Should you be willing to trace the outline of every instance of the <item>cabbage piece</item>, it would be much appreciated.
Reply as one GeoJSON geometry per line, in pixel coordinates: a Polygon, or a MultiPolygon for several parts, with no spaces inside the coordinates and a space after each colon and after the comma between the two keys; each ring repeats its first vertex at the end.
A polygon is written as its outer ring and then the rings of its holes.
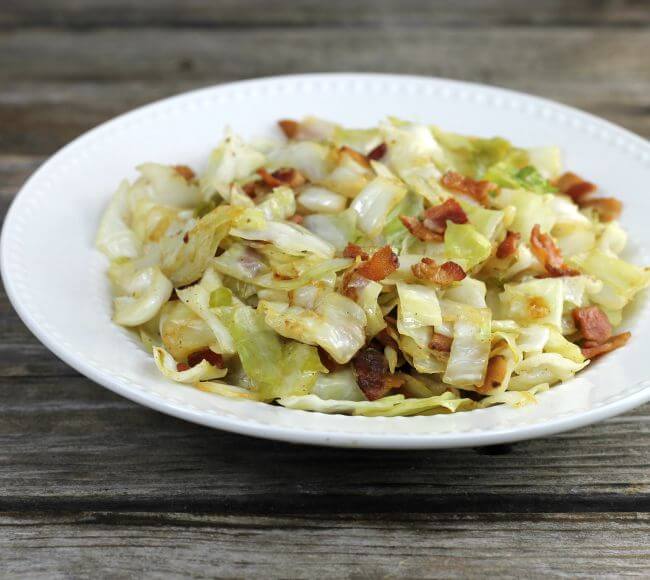
{"type": "Polygon", "coordinates": [[[335,283],[335,272],[348,268],[354,260],[346,258],[336,258],[336,259],[321,261],[317,263],[309,262],[301,273],[295,277],[290,279],[285,279],[279,278],[270,273],[263,274],[257,277],[253,280],[254,284],[261,287],[287,291],[293,290],[311,282],[317,281],[322,285],[333,287],[335,283]]]}
{"type": "Polygon", "coordinates": [[[364,154],[368,153],[382,142],[382,138],[379,130],[375,128],[365,129],[353,129],[336,126],[333,132],[331,139],[338,147],[347,146],[364,154]]]}
{"type": "Polygon", "coordinates": [[[617,222],[610,222],[604,226],[598,237],[597,244],[597,248],[604,253],[616,256],[620,254],[626,246],[627,240],[627,234],[620,226],[617,222]]]}
{"type": "Polygon", "coordinates": [[[541,231],[545,233],[550,231],[555,223],[556,218],[553,208],[554,195],[550,194],[541,195],[521,190],[503,188],[492,200],[493,205],[501,209],[511,206],[515,207],[516,213],[510,229],[521,234],[524,241],[529,241],[531,231],[535,224],[539,224],[541,231]]]}
{"type": "Polygon", "coordinates": [[[398,247],[408,238],[409,233],[400,219],[401,215],[414,216],[420,215],[424,209],[423,198],[409,191],[405,196],[389,213],[386,218],[386,224],[381,234],[386,242],[393,247],[398,247]]]}
{"type": "Polygon", "coordinates": [[[404,399],[386,411],[377,411],[371,408],[364,413],[367,416],[410,416],[420,414],[430,414],[433,410],[456,412],[461,407],[472,407],[474,402],[469,399],[459,398],[450,392],[446,392],[440,395],[423,398],[404,399]]]}
{"type": "Polygon", "coordinates": [[[167,351],[169,351],[175,360],[185,360],[189,354],[209,347],[215,340],[214,335],[209,326],[187,306],[182,301],[172,301],[166,303],[163,307],[160,314],[160,324],[159,328],[162,341],[167,351]]]}
{"type": "Polygon", "coordinates": [[[265,262],[263,256],[255,250],[240,243],[235,243],[219,256],[215,258],[209,263],[219,272],[245,282],[251,282],[257,277],[267,273],[271,270],[265,262]]]}
{"type": "Polygon", "coordinates": [[[532,279],[518,284],[506,284],[500,296],[501,302],[506,312],[506,317],[510,318],[525,324],[535,323],[540,324],[550,324],[561,332],[563,304],[563,284],[561,279],[557,278],[532,279]]]}
{"type": "Polygon", "coordinates": [[[358,224],[359,229],[370,236],[377,236],[385,226],[387,217],[391,211],[402,199],[405,195],[407,190],[401,182],[383,177],[376,177],[362,190],[352,202],[350,206],[359,215],[358,224]]]}
{"type": "Polygon", "coordinates": [[[117,323],[124,326],[135,326],[143,324],[157,315],[163,304],[169,300],[173,289],[172,283],[165,276],[158,267],[155,266],[136,271],[130,278],[123,280],[125,295],[114,298],[114,311],[113,320],[117,323]]]}
{"type": "Polygon", "coordinates": [[[448,221],[444,239],[445,254],[446,258],[455,262],[462,266],[466,271],[470,270],[484,261],[489,257],[492,249],[490,241],[480,233],[470,224],[458,224],[448,221]]]}
{"type": "Polygon", "coordinates": [[[505,218],[505,212],[501,210],[497,210],[487,209],[475,204],[469,203],[463,200],[458,200],[461,206],[465,212],[471,225],[481,234],[489,240],[494,240],[497,234],[500,230],[505,218]]]}
{"type": "Polygon", "coordinates": [[[227,234],[231,221],[241,213],[242,209],[225,206],[221,206],[202,217],[190,231],[170,237],[163,238],[160,243],[162,258],[161,269],[176,286],[185,286],[200,278],[216,251],[221,241],[227,234]]]}
{"type": "Polygon", "coordinates": [[[155,163],[146,163],[138,166],[137,169],[146,180],[151,187],[152,197],[158,202],[162,204],[185,208],[192,208],[202,201],[203,197],[198,184],[194,182],[190,182],[177,171],[174,167],[155,163]]]}
{"type": "Polygon", "coordinates": [[[324,400],[359,401],[366,401],[365,396],[359,387],[353,370],[349,366],[326,374],[319,374],[316,382],[312,390],[312,394],[324,400]]]}
{"type": "Polygon", "coordinates": [[[129,217],[128,195],[130,186],[125,179],[121,183],[103,214],[96,236],[96,247],[112,260],[120,258],[135,258],[141,253],[141,242],[127,224],[129,217]]]}
{"type": "Polygon", "coordinates": [[[292,216],[296,213],[296,202],[294,194],[291,188],[286,186],[276,187],[258,206],[258,209],[262,211],[267,220],[284,220],[292,216]]]}
{"type": "Polygon", "coordinates": [[[567,223],[559,225],[557,223],[553,228],[552,234],[560,251],[565,259],[577,254],[588,252],[592,250],[596,243],[596,233],[590,221],[588,224],[579,224],[567,223]]]}
{"type": "Polygon", "coordinates": [[[239,306],[229,310],[224,309],[223,315],[234,341],[236,350],[244,370],[255,388],[260,400],[271,400],[275,398],[309,393],[316,381],[319,373],[328,371],[322,365],[316,348],[297,342],[290,342],[283,344],[277,334],[265,324],[262,313],[246,306],[239,306]]]}
{"type": "Polygon", "coordinates": [[[411,170],[417,166],[425,166],[433,164],[440,169],[448,167],[448,161],[442,148],[428,127],[425,126],[391,122],[393,123],[381,123],[380,129],[387,147],[387,153],[384,159],[386,164],[401,176],[401,172],[411,170]]]}
{"type": "Polygon", "coordinates": [[[560,148],[556,146],[547,146],[541,147],[529,148],[527,151],[530,164],[535,167],[542,177],[549,180],[559,177],[562,171],[562,161],[560,148]]]}
{"type": "Polygon", "coordinates": [[[346,364],[365,343],[366,315],[362,308],[348,298],[334,292],[327,292],[317,303],[313,310],[285,304],[260,301],[258,308],[264,314],[266,323],[279,334],[308,344],[320,346],[330,354],[334,360],[340,364],[346,364]]]}
{"type": "Polygon", "coordinates": [[[510,390],[520,390],[529,388],[542,383],[547,383],[552,384],[561,381],[566,381],[590,362],[588,360],[581,363],[576,362],[557,353],[549,353],[551,352],[534,355],[526,358],[521,362],[516,365],[515,370],[516,375],[510,379],[510,390]]]}
{"type": "Polygon", "coordinates": [[[585,361],[585,357],[583,355],[579,346],[567,340],[562,334],[551,328],[548,339],[544,347],[544,352],[555,353],[576,363],[581,363],[585,361]]]}
{"type": "Polygon", "coordinates": [[[443,317],[447,320],[453,320],[453,340],[444,376],[443,382],[456,386],[473,390],[473,385],[482,384],[491,348],[491,311],[487,308],[476,308],[466,305],[446,300],[443,303],[443,317]]]}
{"type": "Polygon", "coordinates": [[[601,291],[591,297],[593,301],[611,310],[618,310],[624,307],[634,296],[638,292],[650,284],[650,271],[624,261],[598,249],[594,249],[592,252],[571,257],[569,263],[583,272],[599,279],[604,283],[601,291]]]}
{"type": "Polygon", "coordinates": [[[468,277],[450,287],[444,289],[444,299],[471,306],[475,308],[487,308],[486,299],[486,286],[483,281],[468,277]]]}
{"type": "Polygon", "coordinates": [[[365,165],[361,164],[350,155],[341,152],[336,168],[320,183],[325,187],[348,198],[354,198],[363,189],[364,189],[373,175],[369,168],[365,165]]]}
{"type": "Polygon", "coordinates": [[[421,340],[417,341],[408,335],[399,333],[399,347],[405,358],[419,373],[429,374],[445,372],[446,363],[435,356],[432,351],[428,349],[426,345],[431,339],[431,327],[418,329],[424,333],[428,340],[421,340]]]}
{"type": "Polygon", "coordinates": [[[295,168],[312,182],[321,182],[330,171],[332,166],[332,158],[329,146],[313,142],[303,141],[301,142],[291,142],[282,147],[269,152],[268,155],[268,162],[272,169],[276,169],[286,167],[295,168]]]}
{"type": "Polygon", "coordinates": [[[231,235],[248,240],[264,241],[272,243],[287,254],[300,256],[306,253],[312,253],[325,258],[333,258],[336,249],[328,242],[312,234],[309,230],[296,224],[268,221],[264,227],[259,229],[248,229],[234,228],[229,231],[231,235]]]}
{"type": "Polygon", "coordinates": [[[242,139],[229,132],[223,142],[212,152],[206,169],[200,180],[200,184],[204,194],[204,199],[209,199],[215,191],[228,200],[231,183],[249,176],[265,163],[265,156],[261,153],[245,143],[242,139]]]}
{"type": "Polygon", "coordinates": [[[483,399],[477,403],[478,408],[486,408],[498,404],[504,404],[514,408],[520,408],[529,404],[536,404],[537,400],[535,394],[546,391],[549,387],[549,383],[543,383],[534,386],[526,390],[518,391],[511,391],[501,392],[483,399]]]}
{"type": "Polygon", "coordinates": [[[561,195],[556,195],[552,197],[550,205],[554,211],[556,219],[555,226],[576,226],[581,225],[584,227],[592,227],[592,222],[583,214],[579,211],[579,207],[569,198],[561,195]]]}
{"type": "Polygon", "coordinates": [[[194,387],[202,391],[230,398],[252,400],[259,400],[259,397],[254,393],[245,388],[240,387],[217,382],[207,381],[194,383],[194,387]]]}
{"type": "Polygon", "coordinates": [[[203,277],[202,282],[184,289],[177,289],[176,293],[181,301],[187,305],[192,311],[205,321],[213,333],[215,338],[215,344],[210,346],[215,352],[223,354],[231,354],[235,352],[232,338],[223,322],[219,319],[211,309],[210,305],[212,292],[222,287],[220,280],[212,274],[208,274],[203,277]]]}
{"type": "Polygon", "coordinates": [[[541,353],[544,349],[549,339],[551,331],[558,332],[550,327],[542,324],[531,324],[521,327],[517,339],[517,345],[521,352],[526,354],[535,353],[541,353]]]}
{"type": "Polygon", "coordinates": [[[227,369],[222,369],[214,366],[204,359],[198,364],[184,371],[178,371],[176,361],[164,348],[153,347],[153,355],[156,365],[162,374],[166,377],[177,382],[188,384],[192,384],[200,381],[216,379],[223,377],[227,374],[227,369]]]}
{"type": "Polygon", "coordinates": [[[303,189],[298,197],[298,201],[301,206],[310,211],[317,213],[327,213],[336,214],[344,210],[347,204],[347,200],[344,196],[322,187],[310,186],[303,189]]]}
{"type": "Polygon", "coordinates": [[[497,184],[503,187],[514,189],[520,189],[540,194],[549,193],[553,193],[557,191],[540,173],[534,166],[530,165],[520,168],[514,167],[508,163],[504,162],[500,162],[489,169],[484,175],[484,179],[497,184]]]}
{"type": "Polygon", "coordinates": [[[369,338],[373,337],[386,327],[386,322],[384,321],[383,314],[378,303],[378,298],[383,288],[381,284],[370,280],[365,286],[357,291],[356,303],[362,307],[366,315],[367,324],[366,325],[366,334],[369,338]]]}
{"type": "Polygon", "coordinates": [[[352,209],[348,209],[335,215],[323,214],[313,214],[305,217],[303,223],[305,227],[317,236],[325,240],[334,246],[338,251],[342,251],[350,241],[354,241],[357,236],[356,224],[358,217],[356,212],[352,209]]]}
{"type": "Polygon", "coordinates": [[[412,331],[422,327],[429,327],[442,325],[442,316],[437,294],[435,288],[418,284],[409,284],[399,281],[396,285],[399,298],[397,327],[400,334],[412,335],[412,331]]]}
{"type": "Polygon", "coordinates": [[[313,394],[302,396],[295,396],[283,397],[277,400],[280,405],[292,409],[334,414],[365,415],[372,413],[376,416],[381,415],[389,410],[398,403],[405,400],[404,395],[397,395],[389,396],[373,401],[324,400],[313,394]]]}

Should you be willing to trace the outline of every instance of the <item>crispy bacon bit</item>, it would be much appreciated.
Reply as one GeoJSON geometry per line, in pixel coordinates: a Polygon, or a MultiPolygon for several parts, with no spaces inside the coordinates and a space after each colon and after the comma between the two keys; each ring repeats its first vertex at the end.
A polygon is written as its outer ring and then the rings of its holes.
{"type": "Polygon", "coordinates": [[[294,215],[289,217],[288,220],[299,225],[303,223],[304,219],[303,215],[295,214],[294,215]]]}
{"type": "Polygon", "coordinates": [[[473,198],[486,207],[489,203],[489,192],[493,191],[497,189],[497,185],[491,182],[483,180],[479,181],[475,180],[452,171],[447,171],[441,179],[441,183],[445,188],[465,194],[473,198]]]}
{"type": "Polygon", "coordinates": [[[597,188],[594,184],[586,181],[575,173],[567,172],[558,178],[555,184],[560,192],[572,198],[574,202],[578,202],[585,196],[595,191],[597,188]]]}
{"type": "Polygon", "coordinates": [[[390,246],[386,245],[374,253],[369,260],[365,261],[357,268],[356,272],[367,279],[374,281],[378,281],[382,280],[394,272],[399,266],[399,261],[397,256],[392,250],[390,246]]]}
{"type": "Polygon", "coordinates": [[[611,351],[622,347],[628,342],[631,337],[631,332],[625,332],[611,337],[605,342],[601,344],[598,344],[592,341],[587,341],[583,344],[581,349],[582,353],[585,358],[592,359],[611,351]]]}
{"type": "Polygon", "coordinates": [[[457,224],[464,224],[469,221],[466,214],[458,202],[451,198],[441,204],[428,208],[424,214],[423,225],[430,230],[443,235],[447,227],[447,220],[457,224]]]}
{"type": "Polygon", "coordinates": [[[425,227],[421,221],[416,217],[401,215],[400,219],[403,225],[408,229],[411,234],[422,241],[433,242],[443,242],[443,235],[432,231],[425,227]]]}
{"type": "Polygon", "coordinates": [[[300,129],[300,124],[296,121],[287,119],[283,119],[278,121],[278,125],[288,139],[292,139],[296,137],[300,129]]]}
{"type": "Polygon", "coordinates": [[[189,232],[186,232],[182,238],[184,243],[187,244],[189,241],[189,232]]]}
{"type": "Polygon", "coordinates": [[[243,190],[245,194],[252,198],[255,197],[257,184],[261,183],[258,181],[253,181],[247,183],[242,186],[242,190],[243,190]]]}
{"type": "Polygon", "coordinates": [[[293,188],[303,185],[306,181],[305,177],[298,171],[292,168],[282,168],[275,171],[271,174],[265,168],[261,168],[256,171],[260,176],[266,185],[272,188],[278,187],[283,185],[287,185],[293,188]]]}
{"type": "Polygon", "coordinates": [[[578,205],[582,208],[591,208],[595,210],[599,217],[600,221],[605,222],[610,222],[620,217],[623,205],[622,202],[614,198],[592,198],[594,199],[581,200],[578,205]]]}
{"type": "Polygon", "coordinates": [[[477,387],[477,391],[480,393],[484,393],[501,385],[505,377],[507,369],[507,362],[505,357],[501,355],[495,355],[489,359],[485,377],[483,384],[477,387]]]}
{"type": "Polygon", "coordinates": [[[504,239],[497,248],[496,253],[496,257],[500,259],[504,259],[509,257],[515,254],[518,248],[521,237],[519,233],[508,230],[504,239]]]}
{"type": "Polygon", "coordinates": [[[178,372],[183,372],[190,369],[190,366],[186,363],[184,363],[180,362],[182,363],[177,363],[176,367],[178,372]]]}
{"type": "Polygon", "coordinates": [[[450,352],[453,340],[452,338],[438,333],[434,332],[432,336],[432,341],[428,344],[430,349],[445,352],[450,352]]]}
{"type": "Polygon", "coordinates": [[[367,157],[355,150],[347,146],[342,146],[339,151],[341,155],[347,155],[356,162],[360,165],[364,167],[369,168],[370,164],[367,157]]]}
{"type": "Polygon", "coordinates": [[[597,306],[575,308],[572,312],[572,316],[576,326],[585,340],[600,344],[608,340],[612,334],[612,327],[605,313],[597,306]]]}
{"type": "Polygon", "coordinates": [[[352,361],[353,366],[359,386],[368,400],[372,401],[382,398],[389,391],[394,388],[398,388],[404,383],[403,379],[394,375],[389,375],[388,363],[384,355],[377,348],[369,347],[359,351],[352,361]]]}
{"type": "Polygon", "coordinates": [[[348,258],[352,258],[361,257],[362,260],[366,260],[370,257],[368,255],[358,244],[349,243],[343,251],[343,257],[348,258]]]}
{"type": "Polygon", "coordinates": [[[387,151],[387,147],[386,143],[381,143],[371,150],[366,156],[368,160],[378,160],[384,157],[387,151]]]}
{"type": "Polygon", "coordinates": [[[195,174],[193,170],[189,166],[183,165],[174,165],[173,168],[177,174],[184,178],[187,182],[191,182],[195,178],[195,174]]]}
{"type": "Polygon", "coordinates": [[[463,280],[466,276],[466,274],[460,265],[452,261],[448,261],[439,266],[432,258],[425,257],[418,263],[411,266],[411,271],[416,278],[429,281],[442,286],[446,286],[454,282],[463,280]]]}
{"type": "Polygon", "coordinates": [[[575,276],[580,274],[580,272],[571,268],[564,263],[562,255],[559,249],[555,244],[550,235],[541,233],[539,224],[536,224],[532,229],[530,238],[531,250],[544,267],[550,277],[575,276]]]}
{"type": "Polygon", "coordinates": [[[207,348],[206,349],[194,352],[188,355],[188,364],[193,367],[199,364],[205,359],[211,365],[219,368],[223,368],[223,358],[221,355],[214,352],[211,349],[207,348]]]}

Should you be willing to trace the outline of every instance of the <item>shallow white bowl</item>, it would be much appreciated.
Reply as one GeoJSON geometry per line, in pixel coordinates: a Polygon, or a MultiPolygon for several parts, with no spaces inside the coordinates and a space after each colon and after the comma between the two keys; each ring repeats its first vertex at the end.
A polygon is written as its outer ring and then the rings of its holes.
{"type": "Polygon", "coordinates": [[[11,206],[2,233],[1,266],[8,295],[25,324],[55,354],[89,378],[132,400],[171,415],[209,426],[251,435],[294,442],[351,447],[398,448],[436,448],[493,444],[543,436],[578,427],[618,414],[650,400],[650,368],[647,361],[650,332],[650,301],[641,299],[626,318],[625,325],[634,335],[628,346],[592,364],[576,378],[539,396],[539,404],[516,410],[502,406],[460,414],[425,417],[385,418],[334,416],[291,410],[260,403],[234,401],[169,382],[159,374],[152,360],[129,333],[111,322],[111,303],[106,276],[107,261],[92,245],[100,214],[122,177],[135,177],[134,166],[146,161],[187,164],[200,168],[227,125],[247,137],[276,133],[275,120],[312,114],[354,126],[370,126],[388,115],[439,125],[445,129],[484,136],[501,135],[523,146],[557,144],[564,150],[566,166],[599,184],[603,192],[625,200],[623,223],[631,236],[627,257],[638,263],[650,263],[643,249],[650,248],[647,189],[650,178],[650,146],[645,140],[612,124],[566,106],[506,90],[441,79],[365,74],[316,74],[252,80],[198,90],[148,105],[104,124],[72,142],[47,161],[26,183],[11,206]]]}

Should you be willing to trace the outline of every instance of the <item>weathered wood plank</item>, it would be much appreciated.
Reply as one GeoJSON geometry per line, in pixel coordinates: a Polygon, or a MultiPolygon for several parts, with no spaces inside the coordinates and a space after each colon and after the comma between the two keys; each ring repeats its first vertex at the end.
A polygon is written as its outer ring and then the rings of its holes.
{"type": "Polygon", "coordinates": [[[649,50],[650,40],[646,30],[538,28],[534,27],[510,28],[491,27],[463,30],[435,27],[412,29],[408,27],[388,27],[380,31],[372,29],[264,29],[244,31],[233,30],[139,29],[133,30],[105,29],[86,31],[35,29],[0,32],[0,80],[121,80],[237,78],[319,70],[366,70],[438,75],[471,80],[525,82],[542,78],[549,86],[568,79],[590,83],[608,81],[611,86],[621,83],[648,83],[650,71],[639,55],[649,50]]]}
{"type": "Polygon", "coordinates": [[[576,578],[646,576],[650,573],[649,515],[612,513],[593,515],[553,514],[526,515],[498,514],[474,515],[447,514],[411,516],[392,514],[375,517],[348,515],[337,517],[237,517],[220,515],[192,516],[183,514],[119,513],[92,512],[45,517],[8,514],[0,515],[0,552],[3,556],[3,573],[10,577],[27,575],[31,578],[86,577],[182,577],[340,578],[507,578],[565,576],[576,578]]]}
{"type": "Polygon", "coordinates": [[[12,468],[0,471],[0,511],[84,509],[245,513],[312,513],[385,512],[408,513],[514,511],[637,511],[650,509],[650,406],[613,420],[555,437],[489,450],[468,449],[430,452],[341,450],[298,446],[238,436],[189,424],[129,403],[81,377],[0,377],[0,463],[12,468]]]}
{"type": "Polygon", "coordinates": [[[636,0],[605,2],[598,0],[537,0],[533,3],[510,0],[438,0],[434,3],[423,0],[364,0],[352,2],[345,0],[332,0],[325,2],[314,0],[300,0],[292,2],[269,2],[262,0],[164,0],[134,3],[127,0],[95,0],[91,2],[79,2],[75,0],[29,0],[9,2],[11,8],[0,13],[0,26],[42,26],[63,27],[120,26],[267,27],[281,25],[300,26],[331,25],[359,26],[394,25],[424,26],[434,24],[465,26],[492,24],[578,25],[637,26],[650,21],[650,12],[645,2],[636,0]]]}

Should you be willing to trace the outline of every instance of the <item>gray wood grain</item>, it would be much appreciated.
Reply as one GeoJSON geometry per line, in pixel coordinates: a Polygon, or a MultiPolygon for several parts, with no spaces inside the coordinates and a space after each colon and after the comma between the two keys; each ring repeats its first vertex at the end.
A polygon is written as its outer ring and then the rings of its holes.
{"type": "Polygon", "coordinates": [[[11,546],[11,557],[3,561],[3,573],[9,576],[26,575],[31,578],[107,577],[116,578],[148,577],[164,578],[182,573],[183,577],[262,578],[472,578],[570,577],[575,578],[646,576],[650,573],[650,550],[647,545],[650,526],[648,514],[517,514],[465,515],[461,514],[368,516],[353,514],[336,517],[284,517],[82,512],[78,514],[53,516],[9,514],[0,517],[0,550],[11,546]]]}

